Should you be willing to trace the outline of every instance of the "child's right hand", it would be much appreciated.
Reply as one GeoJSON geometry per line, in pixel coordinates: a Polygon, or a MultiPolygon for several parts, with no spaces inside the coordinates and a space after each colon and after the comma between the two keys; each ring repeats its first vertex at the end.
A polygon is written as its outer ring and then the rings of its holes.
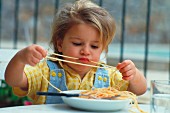
{"type": "Polygon", "coordinates": [[[35,66],[38,62],[39,64],[40,60],[42,60],[45,56],[46,58],[47,52],[44,48],[38,45],[33,44],[33,45],[27,47],[18,52],[17,55],[20,60],[23,64],[28,64],[32,66],[35,66]]]}

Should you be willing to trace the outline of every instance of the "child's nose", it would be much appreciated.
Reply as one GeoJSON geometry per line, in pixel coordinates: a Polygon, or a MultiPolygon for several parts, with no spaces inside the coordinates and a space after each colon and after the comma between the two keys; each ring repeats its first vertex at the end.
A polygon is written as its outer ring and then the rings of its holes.
{"type": "Polygon", "coordinates": [[[85,55],[89,55],[90,53],[90,51],[88,47],[86,46],[82,48],[80,52],[81,54],[85,55]]]}

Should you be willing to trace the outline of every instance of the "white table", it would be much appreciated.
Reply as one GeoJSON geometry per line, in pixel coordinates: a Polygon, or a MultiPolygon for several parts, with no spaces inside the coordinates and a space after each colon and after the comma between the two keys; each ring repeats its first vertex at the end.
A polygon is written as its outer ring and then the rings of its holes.
{"type": "MultiPolygon", "coordinates": [[[[87,113],[90,111],[85,111],[72,108],[64,104],[44,104],[42,105],[36,105],[22,106],[10,107],[0,108],[0,113],[87,113]]],[[[141,109],[149,113],[150,111],[150,105],[148,104],[141,104],[139,105],[141,109]]],[[[128,113],[128,110],[123,110],[119,111],[109,112],[110,113],[128,113]]],[[[98,113],[100,112],[95,112],[98,113]]],[[[94,111],[93,113],[95,113],[94,111]]]]}

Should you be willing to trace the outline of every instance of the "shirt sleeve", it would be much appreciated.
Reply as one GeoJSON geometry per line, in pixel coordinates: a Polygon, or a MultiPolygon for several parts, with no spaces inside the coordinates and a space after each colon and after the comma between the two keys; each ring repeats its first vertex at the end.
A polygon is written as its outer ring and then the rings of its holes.
{"type": "Polygon", "coordinates": [[[47,64],[43,65],[45,64],[41,62],[39,63],[35,66],[34,67],[32,66],[26,65],[24,69],[24,71],[28,80],[28,91],[25,91],[21,89],[18,87],[13,87],[13,91],[15,95],[20,96],[28,96],[32,98],[34,101],[36,97],[36,92],[39,91],[43,91],[41,90],[47,91],[47,87],[48,87],[47,83],[45,84],[41,84],[43,83],[42,76],[45,76],[48,80],[49,70],[47,64]]]}

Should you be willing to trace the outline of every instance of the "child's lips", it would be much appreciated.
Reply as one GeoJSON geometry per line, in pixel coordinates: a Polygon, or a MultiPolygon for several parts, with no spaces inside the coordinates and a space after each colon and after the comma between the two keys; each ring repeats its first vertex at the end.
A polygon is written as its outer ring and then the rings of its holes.
{"type": "Polygon", "coordinates": [[[91,61],[87,58],[80,58],[78,59],[82,62],[86,62],[86,63],[91,61]]]}

